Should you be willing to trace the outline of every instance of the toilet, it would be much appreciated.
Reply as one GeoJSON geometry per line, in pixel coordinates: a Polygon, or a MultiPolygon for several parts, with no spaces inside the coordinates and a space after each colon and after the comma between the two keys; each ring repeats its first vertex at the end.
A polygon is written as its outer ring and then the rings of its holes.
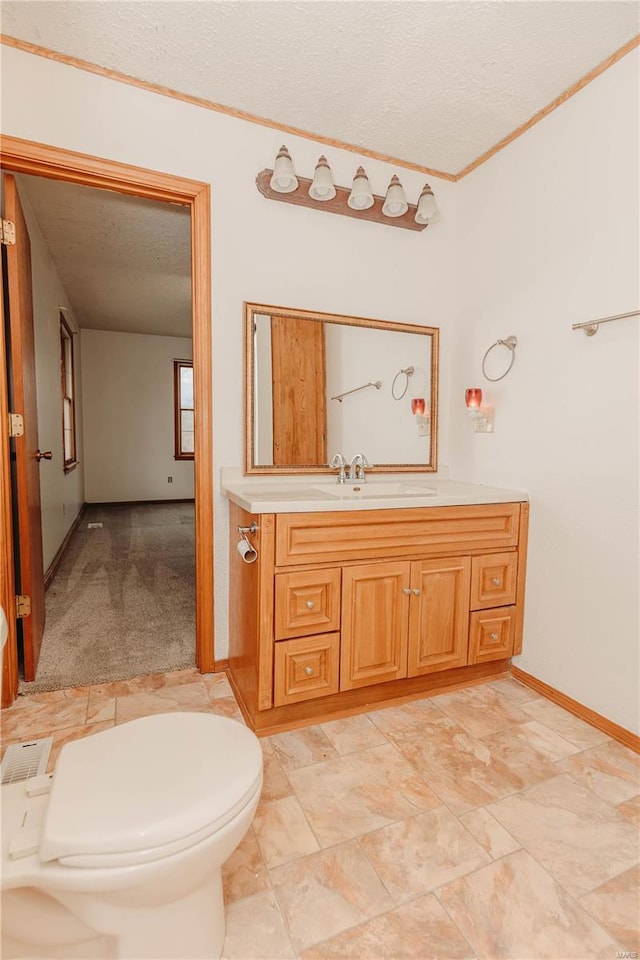
{"type": "Polygon", "coordinates": [[[262,787],[262,753],[258,739],[248,728],[234,720],[206,713],[171,713],[143,717],[63,746],[53,774],[2,787],[2,855],[3,957],[117,958],[121,960],[207,960],[221,956],[225,935],[221,867],[237,847],[253,819],[262,787]]]}

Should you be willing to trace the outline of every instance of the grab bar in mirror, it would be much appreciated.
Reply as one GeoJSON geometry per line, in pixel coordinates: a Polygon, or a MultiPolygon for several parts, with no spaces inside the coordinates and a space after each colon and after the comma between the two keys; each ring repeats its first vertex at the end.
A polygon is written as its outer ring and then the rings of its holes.
{"type": "Polygon", "coordinates": [[[373,382],[369,382],[361,386],[345,392],[338,395],[333,396],[329,399],[336,400],[342,402],[343,398],[348,395],[370,387],[375,387],[376,390],[380,390],[382,385],[381,381],[377,380],[379,381],[373,382]]]}

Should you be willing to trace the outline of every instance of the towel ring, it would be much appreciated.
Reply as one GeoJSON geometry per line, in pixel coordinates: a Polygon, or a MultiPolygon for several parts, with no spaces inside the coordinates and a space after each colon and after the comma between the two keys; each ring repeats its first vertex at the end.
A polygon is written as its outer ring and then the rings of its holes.
{"type": "Polygon", "coordinates": [[[409,367],[401,369],[395,376],[392,382],[391,390],[392,396],[394,400],[400,400],[405,396],[408,389],[409,379],[414,373],[414,366],[409,366],[409,367]],[[398,378],[404,374],[406,378],[403,392],[396,395],[395,389],[398,378]]]}
{"type": "Polygon", "coordinates": [[[514,336],[510,336],[504,340],[499,339],[490,346],[485,353],[482,362],[482,372],[486,380],[492,382],[496,382],[504,378],[508,374],[512,367],[515,359],[515,349],[517,345],[517,338],[514,336]],[[486,373],[485,364],[488,356],[493,349],[498,346],[506,346],[511,352],[510,361],[505,371],[499,377],[491,377],[486,373]]]}

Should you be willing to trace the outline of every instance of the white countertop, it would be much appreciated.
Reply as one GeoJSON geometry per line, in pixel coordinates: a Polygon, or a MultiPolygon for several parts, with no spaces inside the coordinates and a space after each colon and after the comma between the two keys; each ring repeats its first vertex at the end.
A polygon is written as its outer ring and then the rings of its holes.
{"type": "Polygon", "coordinates": [[[222,491],[227,498],[250,513],[281,513],[392,509],[527,501],[529,496],[525,492],[442,479],[433,479],[431,474],[380,474],[369,476],[363,484],[340,484],[330,475],[261,478],[257,477],[228,478],[223,471],[222,491]]]}

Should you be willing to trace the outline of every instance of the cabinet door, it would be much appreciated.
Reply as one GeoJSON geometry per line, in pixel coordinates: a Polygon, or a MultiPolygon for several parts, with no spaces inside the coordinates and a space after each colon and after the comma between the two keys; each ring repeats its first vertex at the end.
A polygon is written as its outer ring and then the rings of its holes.
{"type": "Polygon", "coordinates": [[[412,593],[409,628],[408,676],[415,676],[467,665],[471,563],[470,557],[412,562],[411,567],[411,583],[412,593]]]}
{"type": "Polygon", "coordinates": [[[340,690],[347,690],[401,678],[407,676],[407,641],[409,598],[410,563],[405,561],[360,565],[343,568],[343,592],[340,690]]]}

